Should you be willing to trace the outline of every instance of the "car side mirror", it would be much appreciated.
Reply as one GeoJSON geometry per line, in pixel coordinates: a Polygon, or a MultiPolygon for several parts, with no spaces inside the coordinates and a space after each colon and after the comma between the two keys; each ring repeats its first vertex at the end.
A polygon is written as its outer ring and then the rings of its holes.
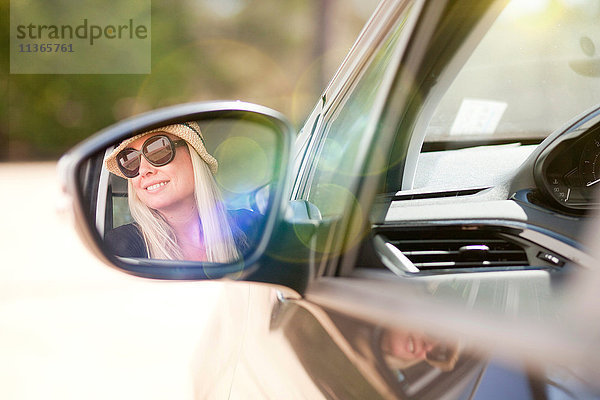
{"type": "Polygon", "coordinates": [[[293,128],[282,115],[265,107],[239,102],[212,102],[187,104],[153,111],[118,123],[99,132],[64,155],[59,162],[59,172],[63,189],[71,199],[77,229],[86,244],[104,261],[126,272],[139,276],[162,279],[211,279],[225,277],[244,278],[264,253],[277,221],[282,218],[287,182],[287,171],[293,128]]]}

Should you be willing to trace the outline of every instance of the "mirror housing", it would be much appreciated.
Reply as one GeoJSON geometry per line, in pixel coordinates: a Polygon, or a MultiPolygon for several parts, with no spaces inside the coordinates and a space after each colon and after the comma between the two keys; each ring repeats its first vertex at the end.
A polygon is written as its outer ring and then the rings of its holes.
{"type": "MultiPolygon", "coordinates": [[[[288,191],[288,171],[291,143],[294,133],[292,125],[279,113],[265,107],[237,101],[233,102],[216,102],[190,103],[157,110],[124,120],[97,133],[65,154],[59,162],[59,176],[62,188],[70,200],[76,229],[87,246],[106,263],[130,274],[147,278],[192,280],[224,278],[245,279],[259,268],[276,226],[283,219],[288,191]],[[256,234],[248,249],[237,259],[226,262],[188,261],[184,259],[169,260],[138,257],[122,257],[114,253],[104,239],[105,231],[113,228],[112,222],[106,226],[100,211],[104,207],[101,203],[107,199],[102,190],[111,185],[111,180],[120,179],[106,169],[105,160],[115,146],[127,139],[169,125],[197,122],[202,128],[202,135],[215,139],[213,145],[223,143],[223,137],[238,139],[238,146],[231,151],[221,151],[220,170],[224,170],[223,175],[216,175],[216,181],[220,183],[219,190],[235,194],[236,186],[245,185],[244,196],[249,197],[243,201],[257,216],[256,234]],[[231,165],[245,160],[244,151],[250,152],[253,148],[243,145],[250,143],[262,154],[266,141],[268,149],[263,168],[267,178],[248,185],[253,176],[247,165],[231,165]],[[253,126],[256,141],[252,141],[239,130],[240,126],[253,126]],[[228,127],[226,135],[219,139],[223,126],[228,127]],[[230,171],[241,171],[238,175],[230,171]]],[[[202,141],[210,152],[210,140],[202,141]]],[[[227,146],[220,146],[214,155],[227,146]]]]}

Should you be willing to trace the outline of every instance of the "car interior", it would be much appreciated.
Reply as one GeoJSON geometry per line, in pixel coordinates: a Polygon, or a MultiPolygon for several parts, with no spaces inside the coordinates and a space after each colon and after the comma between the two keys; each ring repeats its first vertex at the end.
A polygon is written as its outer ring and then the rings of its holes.
{"type": "Polygon", "coordinates": [[[598,39],[589,3],[568,4],[562,12],[566,20],[547,31],[537,24],[536,13],[553,12],[554,4],[546,10],[515,1],[477,16],[481,21],[467,34],[452,24],[468,13],[457,6],[456,20],[449,18],[448,31],[435,37],[431,58],[417,77],[410,76],[406,85],[396,75],[382,115],[375,123],[366,117],[376,104],[375,82],[386,91],[386,68],[376,64],[394,63],[388,45],[403,41],[391,27],[371,57],[373,64],[363,67],[361,78],[349,88],[332,85],[340,94],[341,100],[326,92],[329,104],[317,105],[297,141],[297,179],[294,196],[313,202],[325,218],[340,217],[331,203],[331,197],[368,216],[364,231],[346,229],[344,259],[337,265],[327,261],[319,265],[317,275],[326,277],[308,289],[307,298],[341,312],[369,320],[369,312],[359,310],[372,297],[371,308],[378,307],[388,320],[412,318],[406,311],[406,293],[437,300],[468,313],[484,312],[489,319],[479,324],[479,337],[494,337],[484,326],[494,320],[543,321],[568,321],[570,312],[562,306],[564,291],[574,276],[596,267],[584,234],[597,206],[595,187],[600,177],[597,162],[600,146],[600,104],[597,67],[599,62],[592,44],[598,39]],[[379,174],[382,165],[386,168],[371,210],[360,210],[360,191],[349,197],[343,189],[329,187],[318,182],[339,182],[345,188],[349,175],[367,187],[370,175],[379,174]],[[396,133],[390,147],[383,141],[362,152],[361,145],[376,124],[380,134],[396,133]],[[393,115],[394,98],[415,84],[413,102],[401,116],[393,115]],[[364,160],[360,157],[384,158],[375,168],[352,171],[349,160],[364,160]],[[393,293],[402,293],[403,300],[394,301],[393,293]]]}
{"type": "MultiPolygon", "coordinates": [[[[593,66],[597,59],[586,60],[585,47],[591,27],[589,17],[579,16],[570,23],[582,25],[580,37],[571,37],[569,24],[553,30],[549,38],[544,31],[531,29],[526,40],[519,40],[519,24],[524,13],[514,1],[498,15],[473,29],[453,50],[452,57],[440,57],[431,67],[435,82],[425,81],[419,90],[426,94],[419,104],[419,112],[411,126],[398,128],[397,142],[411,140],[406,155],[391,153],[386,180],[371,214],[373,240],[363,241],[359,266],[373,268],[374,260],[380,260],[379,267],[404,276],[532,269],[561,270],[567,263],[584,258],[579,239],[588,213],[595,205],[596,166],[599,120],[593,66]],[[520,46],[499,46],[508,38],[520,46]],[[539,83],[540,71],[552,71],[543,76],[544,84],[539,83]],[[563,93],[582,93],[572,98],[563,93]],[[587,70],[579,65],[589,63],[587,70]],[[575,43],[562,43],[575,38],[575,43]],[[534,54],[535,58],[522,58],[534,54]]],[[[326,153],[336,149],[337,136],[359,143],[362,124],[351,117],[369,107],[371,98],[365,96],[371,82],[383,80],[383,68],[371,65],[338,111],[330,111],[326,140],[315,140],[322,147],[316,150],[305,144],[306,151],[313,154],[318,165],[298,195],[315,203],[325,217],[336,214],[328,209],[328,193],[319,186],[319,180],[336,181],[347,179],[339,170],[344,170],[353,153],[352,144],[344,144],[344,156],[330,157],[326,153]],[[332,162],[338,169],[327,167],[332,162]]],[[[399,34],[395,30],[381,45],[376,63],[384,64],[399,34]]]]}

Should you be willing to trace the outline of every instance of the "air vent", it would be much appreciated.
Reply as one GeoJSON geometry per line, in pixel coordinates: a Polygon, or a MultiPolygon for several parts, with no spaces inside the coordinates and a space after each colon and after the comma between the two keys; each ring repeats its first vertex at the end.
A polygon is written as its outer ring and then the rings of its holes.
{"type": "Polygon", "coordinates": [[[474,230],[455,228],[450,229],[442,227],[424,230],[402,229],[378,232],[382,239],[402,252],[404,256],[410,260],[419,271],[447,269],[460,269],[516,267],[528,266],[529,262],[526,252],[522,246],[515,241],[508,239],[508,235],[498,232],[479,229],[474,230]]]}

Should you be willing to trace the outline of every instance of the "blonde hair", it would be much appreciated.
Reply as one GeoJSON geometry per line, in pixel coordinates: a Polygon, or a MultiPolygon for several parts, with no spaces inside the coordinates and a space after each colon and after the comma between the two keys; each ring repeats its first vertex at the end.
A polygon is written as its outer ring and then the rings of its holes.
{"type": "MultiPolygon", "coordinates": [[[[205,247],[208,262],[225,263],[238,259],[240,255],[235,243],[227,214],[220,191],[208,166],[191,146],[186,143],[190,154],[194,176],[194,191],[195,201],[202,228],[201,236],[205,247]]],[[[146,245],[149,258],[183,260],[183,254],[176,238],[174,231],[159,212],[148,207],[139,199],[129,178],[128,183],[128,199],[129,207],[132,217],[140,229],[146,245]]]]}

